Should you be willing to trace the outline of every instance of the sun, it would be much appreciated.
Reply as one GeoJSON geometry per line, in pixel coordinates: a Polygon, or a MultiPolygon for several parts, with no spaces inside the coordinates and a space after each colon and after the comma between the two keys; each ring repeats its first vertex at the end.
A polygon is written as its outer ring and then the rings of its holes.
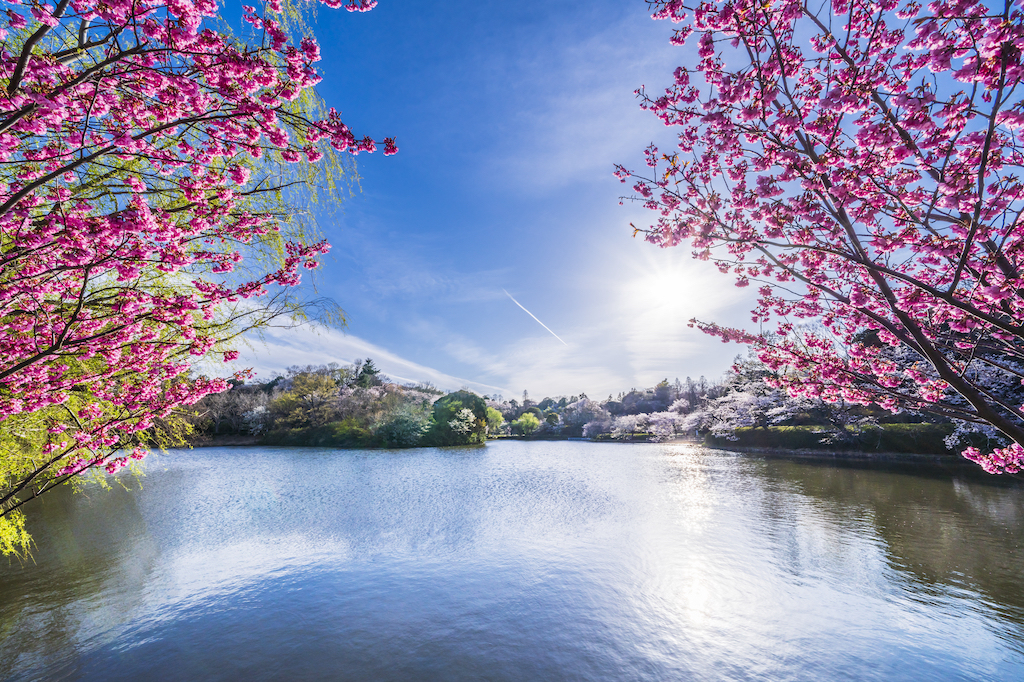
{"type": "Polygon", "coordinates": [[[625,312],[646,317],[652,317],[670,325],[696,317],[702,318],[712,316],[719,310],[730,305],[743,298],[744,292],[733,285],[733,281],[708,263],[693,260],[686,254],[653,249],[651,253],[643,254],[629,269],[629,276],[623,284],[621,304],[625,312]]]}

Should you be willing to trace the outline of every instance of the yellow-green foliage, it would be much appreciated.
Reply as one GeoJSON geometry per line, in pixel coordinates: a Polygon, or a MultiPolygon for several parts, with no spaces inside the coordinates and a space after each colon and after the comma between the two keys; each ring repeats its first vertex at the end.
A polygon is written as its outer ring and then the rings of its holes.
{"type": "Polygon", "coordinates": [[[531,412],[526,412],[519,417],[513,424],[523,435],[529,435],[535,432],[540,426],[540,420],[531,412]]]}
{"type": "Polygon", "coordinates": [[[296,427],[321,426],[332,420],[332,401],[338,393],[338,389],[333,379],[327,376],[307,373],[301,373],[294,376],[291,389],[283,394],[271,404],[271,410],[276,415],[278,423],[283,426],[296,427]]]}
{"type": "MultiPolygon", "coordinates": [[[[136,446],[165,448],[184,445],[192,427],[185,419],[175,416],[156,420],[154,426],[146,431],[123,435],[120,442],[102,451],[83,448],[68,448],[75,443],[74,433],[83,426],[77,415],[85,405],[98,405],[102,411],[95,419],[101,421],[118,418],[109,402],[99,401],[88,391],[72,391],[65,403],[26,413],[11,416],[0,423],[0,499],[7,497],[0,505],[0,555],[26,556],[32,539],[25,528],[25,518],[21,508],[14,508],[22,501],[39,491],[50,489],[61,482],[58,471],[76,459],[90,459],[110,454],[113,450],[136,446]],[[54,453],[44,453],[46,444],[64,444],[54,453]],[[31,476],[31,482],[17,494],[14,489],[31,476]],[[52,434],[51,427],[62,427],[64,431],[52,434]]],[[[85,473],[71,477],[67,482],[77,487],[87,479],[109,488],[107,477],[101,470],[91,469],[85,473]]],[[[128,467],[134,475],[141,475],[141,468],[133,460],[128,467]]]]}
{"type": "Polygon", "coordinates": [[[264,437],[263,442],[272,445],[295,446],[336,447],[371,447],[377,445],[374,435],[355,418],[350,417],[340,421],[314,427],[282,429],[277,429],[270,432],[264,437]]]}
{"type": "Polygon", "coordinates": [[[0,518],[0,556],[16,556],[20,558],[26,558],[30,548],[32,540],[25,528],[25,517],[20,511],[15,510],[0,518]]]}
{"type": "Polygon", "coordinates": [[[487,419],[487,427],[489,436],[500,432],[505,422],[504,416],[496,409],[488,407],[486,411],[487,419]]]}

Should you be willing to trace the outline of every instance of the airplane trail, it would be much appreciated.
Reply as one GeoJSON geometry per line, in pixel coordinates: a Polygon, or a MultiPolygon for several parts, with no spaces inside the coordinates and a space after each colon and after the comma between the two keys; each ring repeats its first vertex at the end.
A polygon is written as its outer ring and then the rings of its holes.
{"type": "Polygon", "coordinates": [[[519,307],[523,310],[564,345],[568,346],[568,344],[563,340],[541,321],[506,291],[503,288],[503,292],[519,307]]]}

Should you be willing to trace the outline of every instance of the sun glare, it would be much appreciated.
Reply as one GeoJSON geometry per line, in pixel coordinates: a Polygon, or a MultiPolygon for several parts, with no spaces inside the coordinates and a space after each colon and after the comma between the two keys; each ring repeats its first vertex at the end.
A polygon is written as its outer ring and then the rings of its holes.
{"type": "Polygon", "coordinates": [[[623,304],[626,314],[642,318],[649,318],[660,327],[669,326],[673,327],[694,317],[706,317],[714,314],[716,310],[731,304],[743,296],[743,291],[733,286],[732,280],[705,263],[697,262],[679,255],[659,251],[637,262],[630,270],[630,279],[623,288],[623,304]]]}

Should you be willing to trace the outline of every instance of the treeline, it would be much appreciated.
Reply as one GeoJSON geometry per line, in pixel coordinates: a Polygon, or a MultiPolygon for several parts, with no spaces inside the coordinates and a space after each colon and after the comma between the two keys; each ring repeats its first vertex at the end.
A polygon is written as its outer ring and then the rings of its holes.
{"type": "MultiPolygon", "coordinates": [[[[499,395],[479,396],[467,390],[447,394],[429,384],[405,385],[388,380],[369,358],[344,367],[337,364],[295,367],[267,383],[237,383],[227,392],[208,396],[196,405],[191,424],[199,438],[233,435],[255,436],[264,444],[394,448],[479,443],[494,437],[564,438],[661,441],[684,437],[705,439],[710,442],[789,447],[823,447],[932,452],[966,446],[998,444],[997,435],[984,427],[914,410],[889,411],[873,406],[793,396],[774,386],[775,373],[754,357],[740,358],[721,380],[678,378],[595,401],[584,394],[531,399],[525,390],[521,400],[507,400],[499,395]]],[[[1024,400],[1019,384],[1006,384],[1007,399],[1024,400]]]]}
{"type": "Polygon", "coordinates": [[[466,390],[447,394],[429,384],[404,385],[393,382],[383,375],[370,358],[345,367],[334,363],[318,366],[290,367],[285,374],[265,383],[234,383],[228,391],[207,396],[197,404],[190,418],[195,440],[221,436],[254,435],[264,444],[402,448],[423,445],[456,445],[485,442],[490,422],[494,428],[501,415],[487,408],[484,399],[466,390]]]}
{"type": "Polygon", "coordinates": [[[653,387],[622,392],[616,397],[609,395],[606,400],[594,400],[583,394],[566,397],[546,397],[539,401],[532,401],[525,390],[522,400],[504,400],[499,396],[488,397],[487,406],[501,413],[504,421],[500,433],[513,436],[610,438],[627,440],[638,439],[664,440],[684,434],[683,418],[695,406],[700,407],[722,395],[725,389],[721,382],[710,382],[702,376],[697,381],[687,377],[685,382],[664,380],[653,387]]]}
{"type": "MultiPolygon", "coordinates": [[[[731,369],[719,380],[664,380],[653,387],[628,391],[602,401],[591,400],[585,395],[531,400],[525,391],[522,401],[491,399],[487,405],[501,412],[506,421],[505,434],[544,437],[582,437],[600,440],[665,440],[687,436],[719,444],[734,443],[746,445],[802,448],[806,447],[936,453],[968,446],[991,447],[1004,444],[996,430],[987,425],[955,419],[933,412],[902,408],[893,412],[876,406],[847,402],[830,403],[817,398],[791,395],[778,387],[778,374],[752,355],[746,358],[738,357],[731,369]]],[[[994,376],[986,384],[992,394],[1011,404],[1024,403],[1024,389],[1012,375],[994,376]]],[[[892,358],[914,368],[917,358],[892,358]]]]}

